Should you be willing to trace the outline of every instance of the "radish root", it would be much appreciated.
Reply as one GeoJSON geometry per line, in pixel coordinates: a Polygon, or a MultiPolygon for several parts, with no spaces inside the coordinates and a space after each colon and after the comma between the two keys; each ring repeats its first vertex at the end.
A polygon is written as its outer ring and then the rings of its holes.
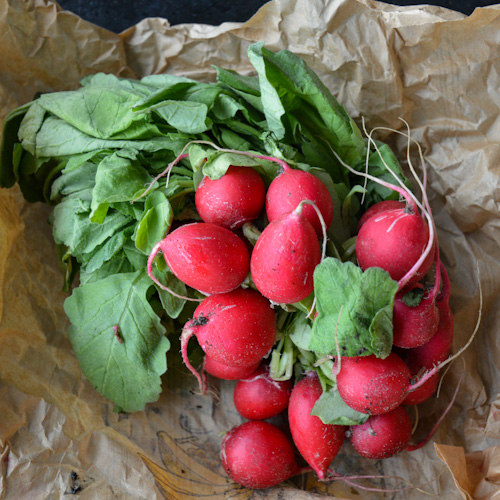
{"type": "Polygon", "coordinates": [[[200,302],[204,299],[199,299],[186,296],[180,295],[175,292],[161,283],[153,274],[153,270],[152,268],[154,260],[156,256],[159,252],[161,248],[161,242],[158,242],[153,248],[148,258],[147,267],[148,274],[152,281],[158,286],[162,289],[168,292],[177,298],[186,300],[191,301],[200,302]]]}

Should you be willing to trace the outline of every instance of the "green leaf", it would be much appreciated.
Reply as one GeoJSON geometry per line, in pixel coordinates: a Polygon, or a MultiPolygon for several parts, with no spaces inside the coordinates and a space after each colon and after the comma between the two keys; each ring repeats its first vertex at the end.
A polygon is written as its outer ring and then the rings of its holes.
{"type": "Polygon", "coordinates": [[[116,202],[132,201],[144,192],[148,185],[152,182],[152,178],[144,167],[137,161],[133,152],[119,151],[103,159],[98,166],[95,179],[95,185],[92,192],[91,217],[92,222],[102,223],[106,215],[109,204],[116,202]]]}
{"type": "Polygon", "coordinates": [[[136,248],[148,256],[151,252],[153,247],[167,235],[173,220],[173,213],[172,208],[165,194],[159,191],[153,191],[147,197],[143,214],[141,219],[136,227],[135,238],[134,237],[136,248]]]}
{"type": "MultiPolygon", "coordinates": [[[[411,184],[403,172],[399,162],[389,146],[379,141],[375,141],[378,151],[374,150],[370,152],[368,163],[369,165],[368,172],[373,176],[392,184],[397,184],[394,174],[400,179],[408,189],[412,188],[411,184]],[[392,174],[388,168],[393,172],[392,174]]],[[[364,201],[367,207],[381,201],[391,199],[399,199],[399,193],[380,184],[372,180],[368,180],[366,186],[367,192],[364,201]]],[[[355,167],[358,170],[365,170],[366,164],[364,161],[355,167]]]]}
{"type": "MultiPolygon", "coordinates": [[[[179,298],[155,284],[155,287],[159,295],[162,306],[169,317],[174,319],[178,317],[182,311],[186,303],[187,300],[179,298]]],[[[185,284],[181,281],[167,268],[162,272],[155,266],[153,269],[153,274],[159,282],[180,296],[186,296],[187,292],[185,284]]]]}
{"type": "Polygon", "coordinates": [[[262,164],[257,159],[250,156],[236,153],[214,152],[203,165],[203,174],[207,176],[212,180],[216,180],[222,177],[226,173],[228,168],[232,165],[252,167],[258,167],[262,164]]]}
{"type": "Polygon", "coordinates": [[[97,165],[103,158],[103,155],[112,154],[113,151],[109,150],[98,150],[94,151],[90,151],[86,153],[78,154],[70,157],[67,162],[64,172],[67,173],[80,167],[85,163],[89,162],[93,163],[97,165]]]}
{"type": "Polygon", "coordinates": [[[290,338],[297,347],[304,350],[308,348],[310,342],[311,330],[312,330],[310,322],[307,318],[305,314],[300,313],[295,315],[295,317],[291,323],[287,326],[287,332],[290,338]]]}
{"type": "Polygon", "coordinates": [[[329,138],[331,145],[344,161],[349,164],[356,164],[365,157],[366,146],[359,129],[347,112],[337,101],[313,70],[298,56],[290,51],[284,50],[275,53],[265,48],[261,42],[250,46],[248,50],[248,57],[257,70],[262,91],[262,99],[270,127],[276,134],[278,138],[284,137],[285,132],[281,126],[273,127],[269,115],[275,115],[280,117],[293,111],[299,120],[307,115],[320,118],[323,125],[332,134],[329,138]],[[280,109],[278,101],[288,103],[280,109]],[[314,116],[307,112],[308,108],[314,110],[314,116]]]}
{"type": "Polygon", "coordinates": [[[408,292],[402,297],[402,301],[409,307],[418,307],[423,298],[424,294],[426,293],[424,288],[415,287],[408,292]]]}
{"type": "Polygon", "coordinates": [[[125,90],[131,91],[139,95],[148,95],[154,91],[154,86],[146,84],[145,82],[136,80],[135,79],[119,78],[111,74],[99,73],[86,76],[79,81],[82,86],[92,86],[109,87],[113,89],[117,87],[120,87],[125,90]]]}
{"type": "Polygon", "coordinates": [[[260,85],[262,107],[270,130],[273,131],[278,139],[282,139],[286,135],[286,130],[282,120],[287,111],[283,105],[278,92],[267,74],[268,66],[263,56],[263,43],[258,43],[250,46],[248,50],[248,58],[257,71],[260,85]]]}
{"type": "Polygon", "coordinates": [[[70,156],[99,150],[114,149],[132,148],[136,150],[154,152],[163,149],[168,149],[175,151],[186,143],[177,137],[168,136],[152,137],[144,140],[112,139],[100,139],[86,134],[65,121],[49,115],[44,121],[36,137],[36,149],[35,154],[39,157],[51,157],[70,156]]]}
{"type": "Polygon", "coordinates": [[[146,270],[147,264],[148,256],[138,250],[133,241],[129,240],[124,246],[124,252],[128,260],[135,270],[146,270]]]}
{"type": "Polygon", "coordinates": [[[351,408],[344,402],[339,393],[335,388],[334,388],[322,393],[322,394],[313,407],[311,414],[320,418],[324,424],[350,426],[363,424],[368,419],[369,415],[357,411],[351,408]]]}
{"type": "Polygon", "coordinates": [[[113,275],[123,273],[130,273],[139,270],[143,270],[144,266],[140,269],[136,269],[131,263],[127,257],[124,250],[122,249],[100,267],[94,271],[90,272],[83,270],[80,273],[80,284],[82,285],[98,281],[113,275]]]}
{"type": "Polygon", "coordinates": [[[82,261],[84,254],[89,254],[131,222],[130,218],[124,216],[118,212],[110,212],[102,224],[92,223],[89,218],[89,206],[83,200],[76,198],[66,198],[54,208],[51,219],[53,227],[53,235],[56,243],[66,245],[70,250],[71,255],[75,256],[80,261],[82,261]]]}
{"type": "Polygon", "coordinates": [[[92,191],[95,185],[95,178],[98,166],[90,162],[84,162],[76,169],[67,171],[64,169],[62,173],[52,184],[50,199],[57,200],[66,197],[74,197],[82,199],[90,203],[92,199],[92,191]]]}
{"type": "Polygon", "coordinates": [[[120,231],[113,235],[98,247],[88,254],[84,254],[81,259],[81,266],[82,272],[91,273],[99,269],[108,261],[121,250],[130,236],[131,230],[127,231],[120,231]]]}
{"type": "Polygon", "coordinates": [[[164,89],[172,86],[178,83],[196,83],[196,81],[183,77],[166,73],[164,74],[147,75],[141,79],[141,83],[154,88],[163,90],[164,89]]]}
{"type": "Polygon", "coordinates": [[[317,315],[314,321],[309,348],[317,353],[336,356],[335,331],[338,322],[337,337],[341,355],[347,356],[374,355],[383,359],[390,354],[392,346],[392,315],[395,295],[398,289],[398,283],[391,279],[388,273],[380,268],[369,268],[364,272],[352,262],[343,263],[336,259],[329,257],[322,261],[316,268],[314,275],[317,315]]]}
{"type": "Polygon", "coordinates": [[[243,110],[244,106],[233,97],[222,92],[217,98],[214,103],[212,111],[213,114],[216,119],[222,122],[234,118],[238,112],[243,110]]]}
{"type": "Polygon", "coordinates": [[[35,156],[37,138],[37,134],[41,127],[45,118],[46,112],[40,105],[38,101],[34,101],[27,111],[23,119],[19,128],[18,136],[24,149],[35,156]]]}
{"type": "Polygon", "coordinates": [[[32,101],[10,112],[5,119],[3,126],[0,148],[0,186],[7,188],[12,187],[16,180],[14,173],[14,150],[19,143],[18,132],[20,126],[32,103],[32,101]]]}
{"type": "Polygon", "coordinates": [[[218,84],[224,87],[227,87],[245,102],[263,114],[264,110],[261,98],[261,91],[258,78],[254,76],[249,76],[241,75],[232,70],[228,70],[215,66],[217,73],[217,78],[218,84]]]}
{"type": "Polygon", "coordinates": [[[132,89],[126,89],[121,86],[107,86],[92,84],[83,87],[76,91],[72,91],[49,93],[41,95],[37,102],[43,109],[65,121],[87,135],[102,139],[118,138],[127,139],[137,139],[150,137],[159,133],[157,128],[153,123],[149,123],[149,115],[137,115],[131,109],[143,96],[132,89]]]}
{"type": "Polygon", "coordinates": [[[158,107],[155,110],[168,124],[179,131],[187,133],[198,134],[209,130],[211,123],[207,116],[208,112],[208,107],[204,104],[186,101],[165,101],[158,107]]]}
{"type": "Polygon", "coordinates": [[[111,400],[123,411],[130,412],[143,410],[146,404],[157,400],[161,390],[161,376],[166,370],[166,353],[171,345],[164,335],[165,329],[147,300],[148,290],[153,284],[145,272],[117,274],[96,282],[86,284],[77,288],[64,304],[65,311],[71,322],[69,336],[82,371],[93,386],[99,393],[111,400]]]}
{"type": "Polygon", "coordinates": [[[79,270],[79,265],[75,258],[70,254],[67,247],[63,245],[57,245],[57,252],[61,269],[63,273],[63,277],[64,279],[62,289],[63,292],[68,293],[71,291],[71,287],[74,280],[79,270]]]}

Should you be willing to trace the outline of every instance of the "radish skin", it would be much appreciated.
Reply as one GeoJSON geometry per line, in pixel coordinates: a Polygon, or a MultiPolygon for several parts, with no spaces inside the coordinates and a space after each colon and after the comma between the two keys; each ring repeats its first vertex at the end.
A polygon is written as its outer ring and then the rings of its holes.
{"type": "Polygon", "coordinates": [[[392,352],[387,358],[382,359],[372,355],[361,357],[341,357],[341,370],[337,376],[337,388],[342,398],[347,405],[360,412],[372,415],[387,413],[401,404],[407,394],[411,377],[410,371],[404,362],[399,356],[392,352]]]}
{"type": "Polygon", "coordinates": [[[436,305],[434,296],[424,293],[418,305],[414,306],[408,306],[404,301],[404,296],[409,292],[418,288],[424,288],[419,284],[413,284],[396,294],[393,312],[393,344],[398,347],[407,349],[417,347],[426,343],[433,337],[437,330],[439,319],[439,311],[436,305]]]}
{"type": "MultiPolygon", "coordinates": [[[[364,270],[370,267],[379,267],[387,271],[394,280],[398,282],[404,278],[422,256],[428,244],[429,238],[429,229],[427,223],[420,215],[411,213],[405,210],[393,209],[378,214],[368,219],[359,231],[356,243],[356,254],[360,267],[364,270]]],[[[416,271],[407,279],[407,283],[412,283],[421,280],[432,266],[435,252],[431,251],[416,271]]]]}
{"type": "Polygon", "coordinates": [[[372,416],[363,424],[350,427],[349,438],[351,443],[357,452],[364,457],[372,459],[383,459],[388,458],[404,450],[410,441],[412,434],[412,425],[410,417],[406,411],[402,406],[399,406],[388,413],[372,416]]]}
{"type": "MultiPolygon", "coordinates": [[[[326,186],[319,178],[308,172],[298,169],[293,169],[289,167],[285,167],[283,172],[271,182],[266,195],[266,213],[270,222],[295,209],[302,200],[309,200],[314,202],[322,215],[327,230],[333,221],[333,203],[329,192],[326,186]]],[[[323,236],[322,223],[312,206],[304,207],[303,215],[312,225],[318,237],[323,236]]]]}
{"type": "Polygon", "coordinates": [[[312,293],[314,288],[313,277],[314,270],[321,260],[321,250],[317,236],[312,226],[302,215],[302,204],[295,210],[282,215],[270,223],[264,230],[257,241],[251,256],[250,267],[251,275],[255,285],[262,294],[270,300],[276,303],[294,303],[302,300],[312,293]]]}
{"type": "Polygon", "coordinates": [[[268,363],[260,365],[251,375],[239,380],[236,385],[234,390],[233,399],[235,407],[239,414],[248,419],[257,420],[262,420],[274,417],[283,412],[288,406],[289,400],[293,385],[292,379],[280,381],[273,380],[270,376],[268,363]]]}
{"type": "Polygon", "coordinates": [[[215,294],[208,297],[201,302],[196,309],[192,320],[188,321],[184,327],[181,337],[181,350],[184,363],[188,368],[198,379],[202,393],[205,391],[204,383],[199,374],[192,366],[188,358],[187,347],[190,338],[195,335],[203,351],[215,362],[224,365],[238,367],[251,367],[261,360],[271,350],[276,338],[276,319],[275,314],[268,300],[263,297],[260,293],[252,289],[239,288],[224,294],[215,294]]]}
{"type": "Polygon", "coordinates": [[[247,247],[240,238],[228,229],[209,223],[192,223],[181,226],[172,232],[157,245],[150,256],[149,261],[153,259],[157,252],[161,250],[166,262],[173,274],[187,285],[205,294],[224,293],[236,289],[246,279],[249,269],[250,256],[247,247]]]}
{"type": "Polygon", "coordinates": [[[361,217],[358,223],[358,232],[367,220],[373,216],[391,209],[405,209],[405,203],[400,201],[394,200],[385,200],[380,202],[376,203],[366,210],[361,217]]]}
{"type": "Polygon", "coordinates": [[[222,465],[228,475],[239,484],[248,488],[260,489],[275,486],[299,473],[300,469],[295,458],[295,452],[291,442],[281,429],[273,424],[263,421],[250,421],[233,428],[224,436],[221,447],[221,459],[222,465]]]}
{"type": "Polygon", "coordinates": [[[260,361],[259,361],[252,365],[248,366],[229,366],[215,361],[209,356],[205,355],[203,363],[202,370],[216,378],[227,380],[238,380],[249,376],[260,366],[260,361]]]}
{"type": "Polygon", "coordinates": [[[345,439],[345,426],[324,424],[320,418],[311,414],[312,408],[322,393],[321,384],[316,374],[312,373],[299,381],[293,389],[290,397],[288,413],[290,430],[294,442],[301,455],[316,473],[319,479],[325,479],[329,466],[337,455],[345,439]]]}
{"type": "Polygon", "coordinates": [[[219,225],[232,230],[239,228],[245,223],[256,219],[264,208],[265,200],[265,185],[259,174],[252,167],[235,166],[231,165],[222,177],[216,180],[212,180],[205,175],[195,192],[195,202],[196,208],[203,221],[219,225]]]}

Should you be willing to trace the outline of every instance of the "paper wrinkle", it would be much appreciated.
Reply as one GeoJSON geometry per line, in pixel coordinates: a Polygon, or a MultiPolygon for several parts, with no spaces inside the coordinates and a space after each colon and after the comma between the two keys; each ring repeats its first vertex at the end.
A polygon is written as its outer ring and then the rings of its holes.
{"type": "MultiPolygon", "coordinates": [[[[466,373],[456,403],[430,443],[422,449],[382,461],[361,461],[347,441],[333,465],[340,474],[396,475],[421,488],[395,494],[394,498],[417,500],[431,495],[452,500],[466,498],[477,500],[500,498],[500,265],[499,258],[500,154],[499,138],[500,83],[500,5],[477,9],[469,16],[437,7],[421,6],[399,7],[370,0],[270,0],[246,23],[224,23],[219,26],[186,24],[171,26],[167,19],[149,18],[117,35],[63,11],[53,0],[0,0],[0,123],[10,110],[32,99],[36,93],[76,88],[81,77],[101,71],[132,78],[162,71],[211,82],[216,77],[212,64],[250,75],[255,73],[245,54],[250,43],[263,40],[273,50],[288,48],[305,59],[359,124],[365,118],[366,128],[388,127],[407,132],[401,117],[410,123],[412,137],[421,144],[428,170],[429,195],[440,239],[441,256],[452,281],[451,307],[455,315],[454,351],[465,345],[477,322],[479,302],[478,264],[484,303],[481,324],[475,342],[463,355],[466,373]]],[[[218,456],[222,433],[242,421],[233,406],[231,382],[212,381],[220,397],[216,400],[196,394],[196,382],[181,362],[176,344],[167,355],[168,367],[159,401],[132,415],[114,414],[112,403],[99,396],[81,374],[67,336],[68,323],[63,308],[62,278],[48,221],[50,207],[24,202],[18,188],[0,191],[0,500],[61,498],[76,488],[79,498],[184,498],[183,490],[212,499],[235,495],[250,499],[261,495],[236,486],[223,471],[218,456]]],[[[358,491],[345,483],[320,484],[311,473],[265,493],[270,499],[355,498],[380,498],[380,494],[358,491]]],[[[455,361],[444,379],[440,397],[421,406],[416,437],[422,437],[446,407],[464,369],[461,359],[455,361]]],[[[380,129],[375,136],[387,141],[406,165],[406,138],[380,129]]],[[[412,148],[412,164],[420,166],[416,148],[412,148]]],[[[408,484],[388,481],[386,487],[408,484]]]]}

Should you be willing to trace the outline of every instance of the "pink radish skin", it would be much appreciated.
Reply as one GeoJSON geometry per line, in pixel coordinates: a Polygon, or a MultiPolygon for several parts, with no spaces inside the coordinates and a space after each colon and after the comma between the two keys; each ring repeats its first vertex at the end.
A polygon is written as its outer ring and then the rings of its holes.
{"type": "Polygon", "coordinates": [[[227,380],[237,380],[248,377],[250,375],[259,367],[261,361],[249,366],[229,366],[215,361],[210,357],[205,355],[203,363],[203,370],[216,378],[227,380]]]}
{"type": "Polygon", "coordinates": [[[426,343],[416,348],[407,350],[404,355],[404,359],[411,371],[416,373],[422,368],[430,369],[446,360],[452,350],[454,326],[453,316],[449,304],[445,301],[438,301],[437,305],[440,317],[436,332],[432,338],[426,343]]]}
{"type": "Polygon", "coordinates": [[[401,404],[407,394],[411,377],[410,370],[399,356],[392,352],[387,358],[382,359],[372,355],[361,357],[341,357],[341,370],[337,375],[337,387],[342,398],[347,405],[360,412],[375,415],[387,413],[401,404]]]}
{"type": "MultiPolygon", "coordinates": [[[[443,280],[443,288],[439,295],[436,303],[439,310],[440,319],[436,334],[432,337],[430,341],[423,345],[413,349],[406,350],[405,361],[413,373],[419,373],[420,375],[413,378],[410,386],[407,391],[411,393],[416,391],[423,386],[427,384],[429,380],[433,378],[447,361],[452,348],[454,324],[453,317],[449,304],[450,288],[449,278],[443,264],[439,263],[443,280]],[[424,374],[420,374],[423,370],[424,374]]],[[[472,336],[468,344],[459,351],[454,357],[455,357],[468,346],[474,337],[472,336]]],[[[477,331],[477,326],[474,333],[474,335],[477,331]]]]}
{"type": "Polygon", "coordinates": [[[301,205],[295,210],[282,215],[270,223],[264,230],[257,241],[251,256],[250,267],[251,275],[255,285],[262,294],[270,300],[276,303],[294,303],[302,300],[312,293],[314,287],[313,274],[315,268],[321,260],[321,250],[317,236],[312,226],[301,214],[301,205]]]}
{"type": "Polygon", "coordinates": [[[290,440],[277,426],[265,421],[249,421],[231,429],[224,437],[221,447],[221,459],[222,465],[228,475],[236,482],[244,487],[258,489],[275,486],[299,473],[300,469],[296,461],[293,446],[290,440]]]}
{"type": "MultiPolygon", "coordinates": [[[[417,405],[422,403],[429,399],[432,395],[436,392],[439,381],[439,373],[435,373],[423,384],[418,388],[412,392],[409,392],[404,400],[403,399],[402,405],[417,405]]],[[[411,372],[413,377],[418,375],[419,371],[414,372],[416,373],[411,372]]]]}
{"type": "Polygon", "coordinates": [[[205,294],[224,293],[235,289],[240,286],[247,276],[249,269],[250,255],[242,240],[228,229],[209,223],[193,223],[180,226],[157,245],[150,256],[150,261],[159,250],[161,250],[166,262],[173,274],[187,285],[205,294]]]}
{"type": "Polygon", "coordinates": [[[384,200],[373,205],[364,212],[360,219],[358,223],[358,232],[367,220],[373,216],[391,209],[405,209],[405,203],[400,201],[394,200],[384,200]]]}
{"type": "Polygon", "coordinates": [[[263,210],[265,202],[265,185],[259,174],[252,167],[230,166],[227,171],[220,179],[212,180],[205,176],[199,185],[195,194],[195,202],[196,208],[203,221],[219,225],[231,229],[238,229],[246,222],[255,220],[263,210]]]}
{"type": "Polygon", "coordinates": [[[322,393],[322,389],[319,379],[315,373],[301,379],[295,386],[290,397],[288,412],[290,430],[294,442],[300,454],[316,473],[319,479],[325,479],[329,466],[339,452],[345,438],[345,426],[324,424],[319,417],[311,415],[312,408],[322,393]]]}
{"type": "MultiPolygon", "coordinates": [[[[360,267],[364,270],[370,267],[379,267],[387,271],[393,280],[400,281],[417,262],[424,252],[429,240],[429,229],[426,221],[419,215],[410,213],[402,209],[392,209],[378,214],[369,218],[363,225],[358,233],[356,245],[356,254],[360,267]]],[[[416,282],[423,278],[430,269],[434,260],[434,251],[431,251],[420,266],[407,283],[416,282]]]]}
{"type": "Polygon", "coordinates": [[[211,359],[217,363],[230,366],[247,367],[253,366],[263,358],[271,349],[276,339],[276,321],[275,314],[268,300],[255,290],[239,288],[224,294],[215,294],[208,297],[201,302],[196,309],[192,320],[188,321],[184,327],[181,337],[181,349],[183,360],[186,365],[198,379],[202,392],[204,392],[204,384],[199,375],[189,362],[187,351],[187,345],[191,336],[195,335],[202,349],[211,359]]]}
{"type": "MultiPolygon", "coordinates": [[[[327,229],[331,225],[333,218],[333,203],[329,192],[326,186],[319,178],[308,172],[302,170],[286,167],[284,172],[274,179],[267,190],[266,199],[266,213],[270,222],[295,209],[302,200],[311,200],[316,204],[323,217],[327,229]]],[[[322,226],[318,216],[312,206],[306,206],[303,211],[303,215],[311,224],[319,237],[323,237],[322,226]]]]}
{"type": "MultiPolygon", "coordinates": [[[[440,318],[437,330],[433,337],[426,343],[414,349],[402,350],[402,356],[409,368],[413,378],[418,379],[418,374],[432,369],[447,359],[451,351],[453,340],[453,317],[447,301],[438,301],[437,306],[440,312],[440,318]]],[[[422,384],[414,390],[411,386],[408,394],[403,402],[406,405],[412,405],[419,404],[427,400],[435,393],[439,379],[439,373],[435,372],[422,384]]]]}
{"type": "Polygon", "coordinates": [[[292,380],[278,381],[271,379],[269,371],[269,367],[266,363],[259,366],[250,376],[240,379],[235,387],[233,397],[235,407],[242,417],[252,420],[264,420],[275,416],[287,409],[289,400],[293,384],[292,380]]]}
{"type": "Polygon", "coordinates": [[[393,312],[393,344],[398,347],[407,349],[417,347],[424,344],[430,340],[436,332],[439,320],[439,311],[436,306],[435,299],[431,294],[424,294],[419,304],[414,307],[406,305],[403,299],[405,294],[417,288],[423,288],[422,284],[413,284],[396,294],[393,312]]]}
{"type": "Polygon", "coordinates": [[[350,427],[350,442],[358,453],[364,457],[372,459],[383,459],[388,458],[397,454],[404,450],[410,441],[412,434],[412,424],[410,418],[404,407],[400,406],[386,414],[370,416],[364,424],[350,427]]]}

